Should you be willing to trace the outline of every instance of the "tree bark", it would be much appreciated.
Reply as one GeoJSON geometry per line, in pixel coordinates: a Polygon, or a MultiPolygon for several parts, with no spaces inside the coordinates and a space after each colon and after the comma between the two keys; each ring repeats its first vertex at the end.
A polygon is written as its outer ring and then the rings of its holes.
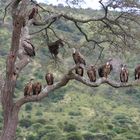
{"type": "Polygon", "coordinates": [[[7,121],[7,123],[4,123],[3,130],[2,129],[1,139],[0,140],[14,140],[15,138],[17,125],[18,123],[18,116],[19,108],[18,107],[14,107],[10,113],[9,117],[8,115],[8,120],[4,118],[4,122],[7,121]]]}
{"type": "Polygon", "coordinates": [[[20,39],[21,29],[23,27],[24,19],[22,16],[15,15],[15,16],[13,19],[13,29],[11,45],[10,53],[8,54],[6,64],[6,78],[4,82],[4,86],[3,86],[1,94],[1,98],[3,110],[4,118],[3,130],[2,131],[1,138],[0,140],[14,140],[14,138],[16,131],[18,120],[18,116],[19,108],[15,107],[13,100],[14,91],[15,91],[16,82],[18,75],[16,71],[15,64],[19,48],[19,43],[20,39]]]}

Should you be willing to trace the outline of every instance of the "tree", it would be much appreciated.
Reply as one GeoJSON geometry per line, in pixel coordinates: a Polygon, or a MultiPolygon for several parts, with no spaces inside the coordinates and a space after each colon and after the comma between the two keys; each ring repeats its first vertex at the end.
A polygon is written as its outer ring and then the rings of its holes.
{"type": "MultiPolygon", "coordinates": [[[[23,52],[24,46],[28,45],[24,41],[30,40],[35,34],[40,32],[46,29],[46,35],[48,35],[47,29],[51,29],[55,34],[55,31],[51,27],[53,23],[57,22],[59,19],[63,20],[67,20],[73,22],[80,33],[84,36],[85,40],[82,45],[86,44],[88,42],[93,42],[93,48],[98,47],[101,51],[99,57],[100,57],[103,51],[104,47],[103,46],[105,42],[112,46],[121,49],[122,43],[125,49],[135,49],[131,46],[132,42],[134,43],[139,39],[135,36],[135,32],[131,31],[130,26],[126,21],[137,24],[140,24],[136,17],[139,17],[139,13],[136,13],[138,9],[133,8],[134,3],[128,3],[128,1],[122,1],[116,0],[115,7],[118,6],[121,8],[128,5],[128,10],[126,11],[117,12],[117,15],[113,16],[110,14],[109,7],[114,7],[114,2],[110,1],[105,4],[100,0],[100,2],[103,11],[103,15],[101,15],[97,18],[92,17],[86,18],[82,17],[82,18],[72,16],[69,14],[60,13],[56,13],[53,11],[49,11],[43,8],[39,4],[36,5],[34,1],[22,0],[12,0],[8,5],[11,9],[11,15],[13,23],[13,27],[11,43],[11,47],[8,54],[6,62],[6,73],[5,71],[6,76],[0,75],[0,87],[1,101],[3,109],[3,113],[4,121],[3,128],[1,136],[1,140],[14,140],[17,126],[18,122],[18,114],[22,105],[29,102],[35,102],[43,99],[48,96],[48,93],[64,86],[71,80],[76,80],[88,86],[93,87],[97,87],[105,83],[115,88],[135,86],[140,84],[139,79],[125,84],[118,82],[112,80],[104,77],[99,79],[94,83],[88,82],[90,81],[77,75],[73,72],[77,66],[75,66],[68,71],[59,82],[56,83],[52,86],[46,86],[39,95],[23,97],[14,101],[13,97],[15,90],[16,82],[19,76],[21,71],[31,62],[31,57],[23,52]],[[43,22],[38,21],[34,15],[29,19],[29,15],[31,12],[32,8],[28,7],[33,3],[47,13],[48,11],[48,18],[43,22]],[[98,29],[100,29],[100,33],[99,30],[91,35],[88,35],[87,32],[82,29],[81,27],[89,23],[96,23],[90,25],[90,29],[91,28],[98,25],[98,29]],[[46,25],[44,29],[44,27],[40,30],[30,35],[29,31],[30,25],[37,26],[41,26],[46,25]],[[96,39],[92,39],[93,35],[96,39]]],[[[137,8],[140,6],[136,3],[137,8]]],[[[5,11],[8,9],[6,7],[5,11]]]]}

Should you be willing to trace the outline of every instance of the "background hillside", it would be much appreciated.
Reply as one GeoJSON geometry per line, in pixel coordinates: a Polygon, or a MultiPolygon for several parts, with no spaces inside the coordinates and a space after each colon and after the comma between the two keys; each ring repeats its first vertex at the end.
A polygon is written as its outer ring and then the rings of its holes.
{"type": "MultiPolygon", "coordinates": [[[[17,140],[139,140],[140,138],[140,93],[138,87],[117,89],[104,85],[97,88],[91,88],[72,80],[67,86],[49,94],[49,96],[41,102],[25,104],[20,112],[19,124],[17,131],[17,140]]],[[[28,82],[31,77],[45,85],[44,75],[50,71],[54,73],[55,81],[58,81],[65,72],[74,65],[74,63],[71,55],[73,47],[78,44],[78,48],[84,41],[84,36],[76,29],[74,25],[68,26],[68,23],[60,20],[53,25],[57,31],[59,37],[70,42],[75,42],[76,43],[69,46],[66,41],[64,48],[61,47],[59,57],[61,61],[56,63],[52,58],[48,50],[45,36],[45,32],[36,35],[33,39],[37,52],[36,57],[32,59],[32,61],[22,72],[17,82],[16,89],[15,100],[23,96],[24,85],[28,82]],[[65,32],[65,36],[61,36],[63,32],[65,32]]],[[[119,65],[122,63],[126,63],[128,67],[130,75],[130,80],[134,80],[134,68],[140,61],[139,52],[135,49],[127,51],[127,49],[121,52],[114,49],[109,53],[111,48],[107,44],[100,59],[97,63],[97,67],[106,61],[109,57],[113,57],[113,62],[116,67],[110,76],[111,79],[119,80],[119,65]]],[[[10,17],[7,15],[4,26],[2,22],[3,15],[1,11],[0,16],[0,70],[2,74],[5,70],[5,64],[7,53],[10,47],[12,24],[10,17]]],[[[86,10],[65,8],[61,6],[58,7],[46,6],[47,9],[52,10],[60,10],[66,13],[70,11],[72,15],[78,13],[79,16],[89,16],[94,12],[94,16],[99,17],[102,13],[102,11],[97,11],[89,9],[86,10]]],[[[85,43],[85,47],[80,48],[81,53],[86,57],[87,64],[95,64],[99,55],[99,48],[92,49],[92,42],[90,46],[85,43]]],[[[95,26],[83,27],[86,31],[95,30],[95,34],[97,31],[95,26]]],[[[0,116],[0,130],[2,127],[2,116],[0,116]]],[[[32,26],[30,32],[33,32],[37,30],[32,26]]],[[[50,39],[51,41],[57,39],[52,35],[50,39]]],[[[0,114],[2,114],[2,109],[0,105],[0,114]]],[[[93,36],[97,38],[101,36],[93,36]]],[[[45,14],[40,15],[45,17],[45,14]]],[[[135,25],[132,25],[135,29],[135,25]]],[[[118,14],[114,12],[113,14],[118,14]]],[[[136,25],[136,30],[138,29],[136,25]]]]}

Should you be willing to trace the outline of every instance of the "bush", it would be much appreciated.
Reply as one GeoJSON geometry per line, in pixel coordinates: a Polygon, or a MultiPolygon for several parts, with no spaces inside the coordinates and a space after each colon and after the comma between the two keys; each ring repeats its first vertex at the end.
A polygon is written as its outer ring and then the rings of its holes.
{"type": "Polygon", "coordinates": [[[19,124],[22,128],[23,127],[27,128],[31,126],[32,124],[33,123],[29,120],[25,118],[21,120],[20,119],[19,124]]]}
{"type": "Polygon", "coordinates": [[[36,123],[32,125],[33,129],[36,131],[43,126],[41,125],[43,124],[37,123],[36,123]]]}
{"type": "Polygon", "coordinates": [[[36,116],[42,116],[44,114],[40,111],[37,111],[36,114],[36,116]]]}
{"type": "Polygon", "coordinates": [[[125,93],[128,94],[134,94],[138,93],[137,89],[131,88],[129,89],[127,89],[125,93]]]}
{"type": "Polygon", "coordinates": [[[66,123],[64,127],[64,131],[68,132],[75,131],[76,131],[76,126],[73,124],[66,123]]]}
{"type": "Polygon", "coordinates": [[[81,136],[82,135],[76,132],[72,132],[73,133],[69,133],[67,136],[67,140],[83,140],[83,137],[81,136]]]}
{"type": "Polygon", "coordinates": [[[82,115],[81,112],[76,112],[73,111],[69,112],[69,115],[74,116],[78,116],[82,115]]]}
{"type": "Polygon", "coordinates": [[[32,109],[32,105],[31,104],[27,104],[25,107],[26,112],[27,111],[31,111],[32,109]]]}
{"type": "Polygon", "coordinates": [[[84,134],[83,135],[84,140],[111,140],[111,138],[104,134],[99,134],[101,133],[97,134],[93,134],[93,133],[88,132],[84,134]]]}
{"type": "Polygon", "coordinates": [[[27,136],[26,140],[35,140],[36,136],[35,136],[31,134],[27,136]]]}
{"type": "Polygon", "coordinates": [[[45,124],[46,120],[42,118],[39,119],[35,121],[36,123],[45,124]]]}
{"type": "Polygon", "coordinates": [[[94,139],[94,135],[92,133],[88,132],[84,134],[83,135],[84,140],[93,140],[94,139]]]}

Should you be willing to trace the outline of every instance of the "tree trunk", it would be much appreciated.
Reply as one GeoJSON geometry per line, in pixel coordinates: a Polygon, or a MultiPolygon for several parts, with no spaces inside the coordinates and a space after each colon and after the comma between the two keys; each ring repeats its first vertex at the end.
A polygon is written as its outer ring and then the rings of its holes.
{"type": "Polygon", "coordinates": [[[1,136],[1,139],[0,140],[14,140],[15,138],[17,125],[18,123],[18,116],[19,108],[14,108],[11,112],[10,114],[12,114],[8,116],[8,120],[6,119],[4,119],[4,124],[1,136]]]}
{"type": "Polygon", "coordinates": [[[1,96],[2,104],[4,115],[4,123],[2,132],[0,140],[14,140],[16,132],[16,130],[18,122],[18,114],[20,107],[16,106],[15,105],[13,101],[13,97],[15,89],[16,83],[16,81],[18,76],[16,72],[15,64],[17,56],[17,55],[19,48],[20,37],[21,33],[21,29],[23,26],[24,22],[24,18],[17,15],[15,15],[13,19],[13,25],[12,40],[11,45],[10,52],[8,55],[6,65],[6,77],[4,86],[2,90],[1,96]]]}

